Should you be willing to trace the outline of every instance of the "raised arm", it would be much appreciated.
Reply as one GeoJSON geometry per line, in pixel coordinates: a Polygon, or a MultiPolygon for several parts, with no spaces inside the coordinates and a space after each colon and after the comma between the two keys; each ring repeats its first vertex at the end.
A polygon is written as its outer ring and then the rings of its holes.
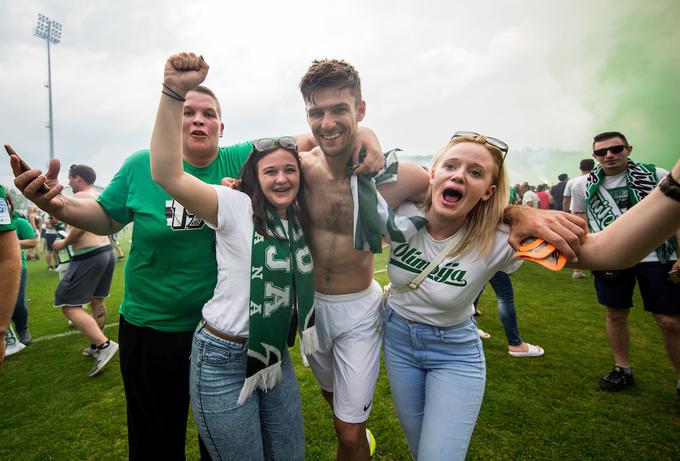
{"type": "Polygon", "coordinates": [[[182,128],[182,119],[184,111],[184,103],[180,98],[184,98],[189,91],[204,81],[208,71],[208,66],[202,58],[192,53],[181,53],[169,57],[165,64],[164,77],[165,93],[175,93],[177,98],[162,93],[151,140],[151,167],[152,179],[187,209],[214,225],[217,224],[217,196],[213,187],[184,172],[183,165],[182,128]]]}
{"type": "Polygon", "coordinates": [[[107,235],[122,229],[125,225],[110,218],[95,199],[68,197],[62,194],[63,186],[58,183],[57,179],[60,167],[59,159],[51,159],[48,171],[45,176],[39,169],[33,169],[25,172],[21,169],[18,157],[12,155],[11,164],[15,178],[14,184],[22,193],[26,197],[43,210],[66,223],[99,235],[107,235]],[[47,193],[40,192],[40,187],[45,183],[51,187],[47,193]]]}

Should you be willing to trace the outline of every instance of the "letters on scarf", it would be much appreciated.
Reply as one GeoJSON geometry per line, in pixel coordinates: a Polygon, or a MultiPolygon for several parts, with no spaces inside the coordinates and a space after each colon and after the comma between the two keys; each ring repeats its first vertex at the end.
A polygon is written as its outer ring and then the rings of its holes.
{"type": "MultiPolygon", "coordinates": [[[[588,176],[586,184],[586,211],[589,228],[591,232],[598,232],[602,230],[623,214],[610,194],[604,187],[600,187],[603,183],[605,176],[603,169],[598,165],[588,176]]],[[[626,180],[628,192],[628,201],[631,207],[638,203],[652,191],[658,185],[655,165],[642,164],[628,160],[626,172],[626,180]]],[[[677,240],[673,237],[656,249],[658,260],[664,263],[671,258],[677,246],[677,240]]]]}
{"type": "Polygon", "coordinates": [[[281,221],[277,216],[270,215],[275,225],[271,232],[264,236],[254,230],[251,258],[251,273],[249,319],[249,333],[247,359],[246,379],[238,400],[239,405],[245,402],[256,388],[267,390],[271,388],[282,378],[281,363],[287,340],[293,309],[297,309],[298,326],[303,353],[309,354],[318,350],[318,339],[315,327],[313,266],[310,250],[307,245],[299,222],[292,215],[288,216],[289,229],[287,234],[281,221]]]}

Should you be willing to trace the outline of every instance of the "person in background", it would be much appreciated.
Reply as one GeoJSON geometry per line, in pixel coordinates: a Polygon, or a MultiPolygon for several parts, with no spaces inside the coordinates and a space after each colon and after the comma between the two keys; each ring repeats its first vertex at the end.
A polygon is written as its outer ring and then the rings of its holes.
{"type": "MultiPolygon", "coordinates": [[[[563,210],[567,212],[571,212],[571,197],[573,188],[578,186],[581,182],[585,182],[589,173],[594,169],[594,161],[591,157],[587,159],[582,159],[579,163],[580,176],[568,180],[563,193],[563,210]]],[[[572,275],[572,279],[582,279],[586,277],[586,275],[581,269],[574,269],[572,275]]]]}
{"type": "Polygon", "coordinates": [[[39,245],[39,238],[33,223],[35,222],[34,217],[31,212],[26,219],[25,217],[15,210],[11,197],[7,196],[7,200],[16,225],[16,230],[17,236],[21,250],[21,256],[22,270],[19,291],[12,316],[12,320],[20,342],[26,346],[32,344],[32,336],[29,330],[28,317],[28,310],[26,304],[26,292],[27,280],[26,257],[25,250],[34,248],[39,245]]]}
{"type": "Polygon", "coordinates": [[[550,189],[551,201],[551,208],[557,210],[563,210],[563,196],[566,185],[569,178],[566,173],[562,173],[558,177],[559,182],[550,189]]]}

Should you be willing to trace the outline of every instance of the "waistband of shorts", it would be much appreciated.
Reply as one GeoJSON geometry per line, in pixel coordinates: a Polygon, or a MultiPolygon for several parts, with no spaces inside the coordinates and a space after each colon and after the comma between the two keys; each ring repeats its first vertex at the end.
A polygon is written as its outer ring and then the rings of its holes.
{"type": "Polygon", "coordinates": [[[343,302],[349,301],[353,301],[357,299],[362,298],[374,291],[378,293],[382,293],[382,290],[379,284],[376,280],[372,280],[371,284],[365,289],[359,292],[344,294],[332,295],[315,292],[315,298],[322,301],[343,302]]]}
{"type": "Polygon", "coordinates": [[[112,245],[108,244],[103,246],[102,246],[84,254],[76,255],[72,256],[71,261],[81,261],[92,257],[110,250],[113,251],[112,245]]]}

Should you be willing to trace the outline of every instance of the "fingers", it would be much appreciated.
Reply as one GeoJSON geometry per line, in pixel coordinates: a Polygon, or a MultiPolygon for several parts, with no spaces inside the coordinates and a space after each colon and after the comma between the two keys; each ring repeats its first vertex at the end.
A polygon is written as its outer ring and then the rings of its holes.
{"type": "Polygon", "coordinates": [[[186,71],[188,70],[199,71],[210,68],[205,61],[202,56],[198,56],[194,53],[183,52],[171,56],[168,60],[174,69],[178,71],[186,71]]]}
{"type": "Polygon", "coordinates": [[[45,175],[48,180],[48,186],[49,184],[49,180],[53,180],[56,181],[58,177],[58,175],[60,171],[60,160],[55,158],[54,158],[50,160],[47,173],[45,175]]]}

